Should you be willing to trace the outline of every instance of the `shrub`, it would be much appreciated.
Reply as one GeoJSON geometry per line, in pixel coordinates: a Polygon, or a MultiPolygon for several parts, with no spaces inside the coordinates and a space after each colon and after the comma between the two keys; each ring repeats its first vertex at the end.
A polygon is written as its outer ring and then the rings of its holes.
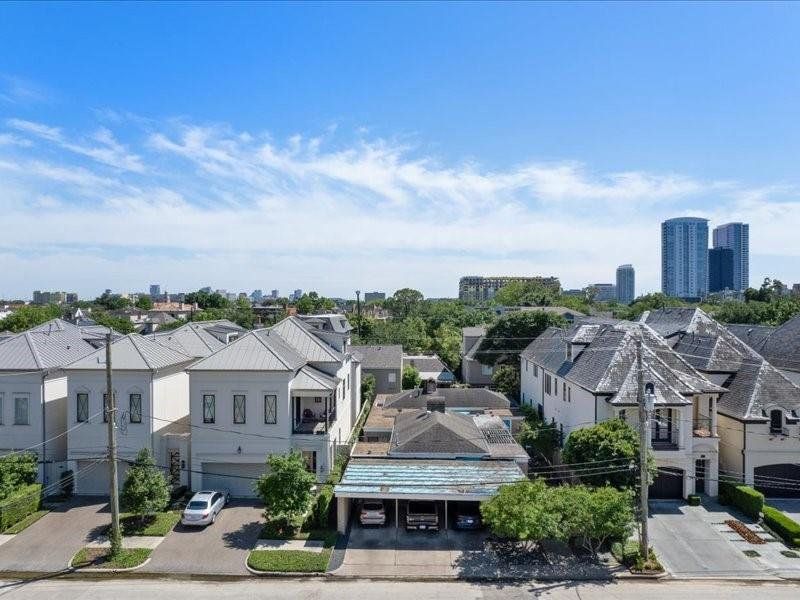
{"type": "Polygon", "coordinates": [[[765,505],[763,508],[764,522],[767,526],[784,540],[788,545],[800,547],[800,524],[795,521],[776,508],[765,505]]]}
{"type": "Polygon", "coordinates": [[[622,564],[631,567],[639,556],[639,545],[638,541],[631,539],[622,542],[618,541],[613,543],[611,547],[611,551],[614,557],[622,564]]]}
{"type": "Polygon", "coordinates": [[[733,485],[730,489],[726,490],[726,494],[730,494],[728,502],[753,519],[758,519],[764,504],[764,495],[749,486],[743,485],[733,485]]]}
{"type": "Polygon", "coordinates": [[[60,476],[59,485],[61,493],[63,496],[68,498],[72,496],[74,491],[74,475],[72,470],[68,470],[62,472],[60,476]]]}
{"type": "Polygon", "coordinates": [[[308,508],[312,498],[312,488],[316,481],[315,476],[306,470],[306,466],[301,454],[297,452],[291,452],[284,455],[275,454],[268,456],[266,473],[255,482],[254,488],[265,507],[264,516],[267,521],[275,520],[282,521],[287,524],[293,523],[302,517],[308,508]]]}
{"type": "Polygon", "coordinates": [[[34,483],[23,487],[7,497],[0,505],[0,531],[4,531],[9,527],[33,513],[39,510],[41,504],[42,484],[34,483]]]}
{"type": "Polygon", "coordinates": [[[690,506],[699,506],[701,503],[701,499],[699,495],[695,494],[690,494],[687,499],[690,506]]]}
{"type": "Polygon", "coordinates": [[[125,510],[137,514],[142,520],[145,515],[153,514],[164,510],[170,501],[170,490],[163,472],[156,466],[149,450],[144,447],[138,454],[134,463],[127,472],[120,496],[120,504],[125,510]]]}
{"type": "Polygon", "coordinates": [[[0,457],[0,499],[8,497],[24,486],[32,485],[35,481],[38,473],[38,458],[36,454],[29,452],[23,452],[0,457]]]}
{"type": "Polygon", "coordinates": [[[718,500],[720,504],[724,505],[728,505],[732,503],[732,499],[734,491],[736,484],[732,482],[720,480],[718,490],[718,500]]]}
{"type": "Polygon", "coordinates": [[[322,529],[326,528],[330,525],[332,509],[335,505],[333,487],[331,486],[323,486],[321,490],[316,497],[310,513],[303,525],[303,530],[322,529]]]}

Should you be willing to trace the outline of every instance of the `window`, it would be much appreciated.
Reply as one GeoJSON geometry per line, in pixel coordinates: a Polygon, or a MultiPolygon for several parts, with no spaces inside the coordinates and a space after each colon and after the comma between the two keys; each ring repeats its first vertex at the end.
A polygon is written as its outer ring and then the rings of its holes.
{"type": "Polygon", "coordinates": [[[322,403],[322,397],[314,397],[314,402],[317,403],[322,403]]]}
{"type": "Polygon", "coordinates": [[[524,359],[525,369],[526,373],[528,370],[529,361],[526,359],[524,359]]]}
{"type": "Polygon", "coordinates": [[[265,424],[277,424],[277,395],[268,394],[264,396],[264,420],[265,424]]]}
{"type": "Polygon", "coordinates": [[[554,378],[553,394],[556,398],[558,395],[558,382],[557,378],[554,378]]]}
{"type": "Polygon", "coordinates": [[[492,375],[493,369],[493,367],[488,365],[482,365],[481,368],[482,375],[483,375],[487,376],[492,375]]]}
{"type": "Polygon", "coordinates": [[[244,424],[246,421],[246,416],[245,412],[246,404],[246,395],[235,394],[233,397],[233,420],[234,424],[244,424]]]}
{"type": "Polygon", "coordinates": [[[544,385],[545,393],[549,395],[553,392],[551,388],[552,382],[551,377],[549,374],[545,374],[544,377],[544,385]]]}
{"type": "Polygon", "coordinates": [[[626,421],[626,411],[625,409],[621,409],[618,414],[620,420],[625,421],[626,421]]]}
{"type": "Polygon", "coordinates": [[[770,411],[770,433],[781,433],[783,429],[783,418],[782,411],[778,409],[774,409],[770,411]]]}
{"type": "Polygon", "coordinates": [[[567,387],[565,382],[562,382],[562,397],[564,400],[565,402],[567,399],[567,387]]]}
{"type": "Polygon", "coordinates": [[[568,398],[568,402],[571,402],[571,387],[568,387],[567,390],[568,398]]]}
{"type": "Polygon", "coordinates": [[[215,395],[211,394],[204,394],[203,397],[203,423],[215,423],[215,395]]]}
{"type": "Polygon", "coordinates": [[[17,425],[29,425],[29,410],[28,397],[24,396],[15,397],[15,418],[14,423],[17,425]]]}
{"type": "Polygon", "coordinates": [[[3,425],[3,399],[4,397],[2,393],[0,393],[0,425],[3,425]]]}
{"type": "Polygon", "coordinates": [[[395,383],[396,383],[396,374],[395,372],[392,372],[388,373],[388,383],[392,384],[395,383]]]}
{"type": "Polygon", "coordinates": [[[142,398],[140,393],[133,393],[129,395],[129,419],[131,423],[142,423],[142,398]]]}
{"type": "Polygon", "coordinates": [[[533,367],[533,375],[538,378],[538,365],[534,364],[533,367]]]}
{"type": "Polygon", "coordinates": [[[88,421],[89,415],[89,393],[78,393],[76,400],[76,414],[77,422],[84,422],[88,421]]]}
{"type": "Polygon", "coordinates": [[[309,472],[316,473],[317,469],[317,451],[311,451],[303,450],[302,453],[303,459],[305,463],[306,468],[309,472]]]}

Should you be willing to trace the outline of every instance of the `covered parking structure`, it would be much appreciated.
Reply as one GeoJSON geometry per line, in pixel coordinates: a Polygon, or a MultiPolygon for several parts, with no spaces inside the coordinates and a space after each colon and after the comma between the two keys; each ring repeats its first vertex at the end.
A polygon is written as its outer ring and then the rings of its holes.
{"type": "Polygon", "coordinates": [[[394,526],[399,527],[401,501],[418,500],[444,502],[444,528],[448,527],[448,502],[482,502],[494,496],[501,485],[524,480],[526,476],[514,461],[464,460],[435,460],[378,458],[374,459],[351,459],[340,482],[334,490],[337,501],[337,525],[339,533],[346,533],[353,503],[358,500],[383,500],[387,505],[387,512],[394,512],[394,526]]]}

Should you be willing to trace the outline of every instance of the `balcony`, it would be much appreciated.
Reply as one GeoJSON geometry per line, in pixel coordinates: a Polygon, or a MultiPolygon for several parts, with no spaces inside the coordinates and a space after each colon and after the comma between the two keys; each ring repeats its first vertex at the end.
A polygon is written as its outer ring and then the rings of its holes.
{"type": "Polygon", "coordinates": [[[692,429],[694,437],[705,438],[713,437],[712,421],[711,418],[703,417],[693,419],[693,427],[692,429]]]}
{"type": "Polygon", "coordinates": [[[323,435],[327,434],[331,426],[336,420],[336,412],[333,399],[328,397],[293,397],[293,433],[305,435],[323,435]]]}
{"type": "Polygon", "coordinates": [[[679,450],[679,431],[677,426],[673,423],[661,423],[657,422],[651,425],[651,445],[654,450],[679,450]]]}

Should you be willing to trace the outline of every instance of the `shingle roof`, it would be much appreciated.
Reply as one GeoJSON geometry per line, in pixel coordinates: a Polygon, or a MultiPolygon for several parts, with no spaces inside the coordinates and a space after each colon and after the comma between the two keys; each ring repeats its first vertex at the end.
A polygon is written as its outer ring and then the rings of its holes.
{"type": "Polygon", "coordinates": [[[742,324],[726,324],[725,328],[757,352],[762,355],[763,346],[769,336],[774,333],[777,327],[764,325],[742,324]]]}
{"type": "Polygon", "coordinates": [[[422,379],[428,379],[433,377],[440,381],[447,382],[455,381],[454,375],[438,356],[434,355],[421,355],[419,356],[403,356],[402,361],[404,368],[410,365],[418,370],[422,379]]]}
{"type": "Polygon", "coordinates": [[[764,419],[763,412],[767,412],[773,408],[781,408],[787,412],[800,411],[800,387],[796,386],[766,361],[762,361],[758,364],[752,363],[743,364],[728,385],[728,390],[721,398],[718,405],[719,412],[733,417],[744,419],[764,419]]]}
{"type": "Polygon", "coordinates": [[[7,338],[0,346],[0,370],[31,371],[45,371],[62,367],[94,351],[94,347],[84,340],[79,329],[67,323],[68,327],[58,326],[43,328],[36,328],[7,338]]]}
{"type": "Polygon", "coordinates": [[[174,330],[163,332],[156,332],[151,338],[158,343],[193,357],[205,357],[225,346],[225,344],[197,323],[190,322],[174,330]]]}
{"type": "Polygon", "coordinates": [[[309,362],[323,362],[331,363],[343,361],[343,355],[313,333],[313,329],[299,318],[290,316],[270,328],[273,331],[277,332],[295,351],[309,362]]]}
{"type": "Polygon", "coordinates": [[[260,329],[249,332],[230,344],[191,366],[190,371],[210,370],[219,371],[233,370],[248,371],[295,371],[305,364],[306,360],[276,332],[270,329],[260,329]]]}
{"type": "Polygon", "coordinates": [[[470,416],[450,413],[429,412],[425,410],[403,411],[395,419],[390,443],[389,456],[406,455],[422,455],[427,454],[488,455],[488,444],[470,416]]]}
{"type": "MultiPolygon", "coordinates": [[[[774,366],[783,369],[795,371],[800,371],[800,316],[796,316],[767,334],[767,328],[760,328],[755,337],[764,337],[760,347],[752,345],[747,339],[742,340],[756,350],[774,366]]],[[[757,326],[745,326],[753,329],[757,326]]]]}
{"type": "Polygon", "coordinates": [[[485,335],[487,328],[484,326],[476,326],[472,327],[462,327],[462,336],[467,337],[479,337],[485,335]]]}
{"type": "MultiPolygon", "coordinates": [[[[113,371],[133,370],[138,371],[155,371],[167,368],[190,363],[193,357],[162,345],[146,337],[136,334],[130,334],[113,341],[111,345],[113,371]]],[[[64,367],[68,370],[104,370],[106,366],[106,349],[102,348],[64,367]]]]}
{"type": "MultiPolygon", "coordinates": [[[[461,408],[488,409],[492,408],[497,409],[509,408],[510,404],[507,398],[497,392],[484,388],[441,388],[436,390],[434,397],[443,398],[447,409],[461,408]]],[[[421,409],[426,407],[429,395],[423,394],[420,388],[408,390],[387,398],[384,403],[384,408],[401,409],[421,409]]]]}
{"type": "Polygon", "coordinates": [[[351,351],[361,364],[363,369],[402,369],[403,350],[401,345],[355,345],[350,347],[351,351]]]}

